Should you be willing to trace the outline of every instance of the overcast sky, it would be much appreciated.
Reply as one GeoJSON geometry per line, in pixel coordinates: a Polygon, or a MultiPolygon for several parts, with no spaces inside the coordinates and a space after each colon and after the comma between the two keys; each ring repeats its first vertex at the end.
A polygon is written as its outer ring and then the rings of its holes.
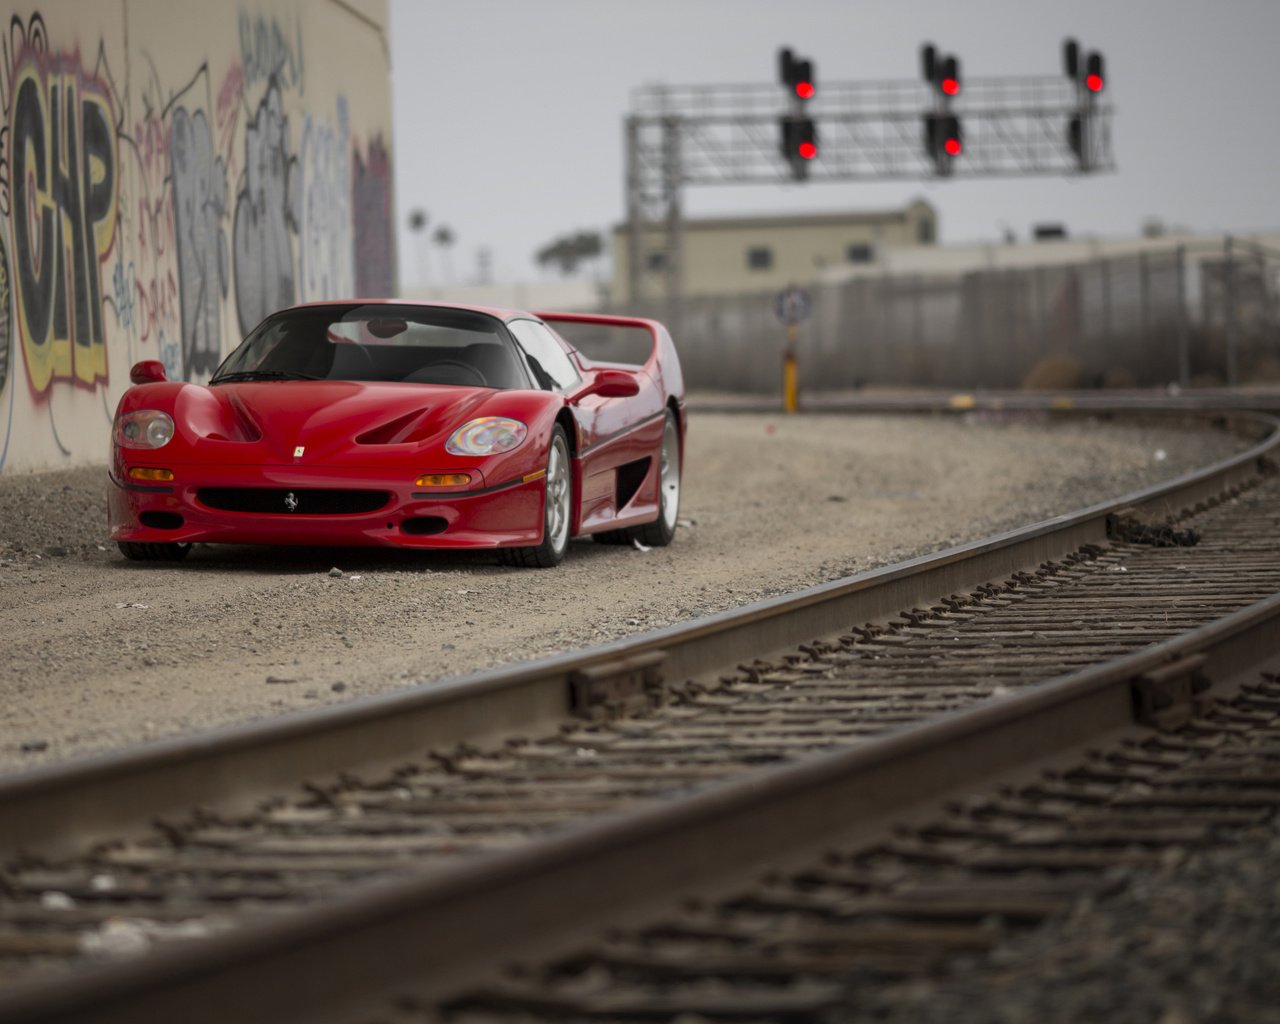
{"type": "Polygon", "coordinates": [[[457,235],[450,257],[429,246],[426,284],[462,284],[475,277],[477,250],[492,250],[494,277],[501,282],[538,280],[535,250],[560,235],[582,229],[607,232],[625,217],[623,120],[634,88],[648,84],[774,82],[778,47],[786,45],[814,59],[819,82],[918,76],[920,44],[929,40],[960,57],[965,77],[1060,73],[1062,38],[1071,36],[1106,55],[1109,99],[1117,109],[1111,138],[1119,172],[1088,177],[685,188],[686,216],[840,211],[894,207],[921,195],[938,207],[942,243],[998,240],[1007,226],[1024,239],[1035,222],[1062,221],[1074,235],[1129,236],[1150,216],[1198,231],[1276,230],[1280,225],[1280,60],[1280,0],[624,0],[390,0],[395,179],[402,285],[419,284],[420,248],[405,222],[415,207],[428,213],[428,233],[443,223],[457,235]]]}

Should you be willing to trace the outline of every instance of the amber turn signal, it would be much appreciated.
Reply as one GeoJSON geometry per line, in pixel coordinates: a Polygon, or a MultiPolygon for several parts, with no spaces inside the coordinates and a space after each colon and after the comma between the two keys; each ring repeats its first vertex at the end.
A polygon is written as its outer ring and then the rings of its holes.
{"type": "Polygon", "coordinates": [[[471,474],[459,473],[451,474],[425,474],[417,478],[416,485],[420,487],[452,487],[463,486],[471,482],[471,474]]]}
{"type": "Polygon", "coordinates": [[[127,473],[130,479],[154,482],[171,482],[174,478],[174,473],[170,469],[147,467],[131,467],[127,473]]]}

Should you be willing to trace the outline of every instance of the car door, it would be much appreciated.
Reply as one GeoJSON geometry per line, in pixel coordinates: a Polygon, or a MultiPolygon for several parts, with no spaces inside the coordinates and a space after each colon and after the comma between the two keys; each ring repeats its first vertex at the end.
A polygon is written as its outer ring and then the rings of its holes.
{"type": "MultiPolygon", "coordinates": [[[[580,531],[616,522],[620,497],[625,501],[633,496],[642,499],[630,477],[639,470],[660,444],[662,425],[659,416],[655,429],[650,413],[661,413],[661,398],[645,373],[636,373],[640,394],[622,399],[590,395],[570,406],[577,428],[577,437],[570,440],[575,453],[575,487],[580,497],[580,518],[574,529],[580,531]]],[[[557,390],[569,396],[587,382],[569,354],[569,347],[541,322],[520,319],[508,323],[528,361],[531,374],[541,387],[557,390]]],[[[637,514],[648,514],[647,504],[637,514]]]]}

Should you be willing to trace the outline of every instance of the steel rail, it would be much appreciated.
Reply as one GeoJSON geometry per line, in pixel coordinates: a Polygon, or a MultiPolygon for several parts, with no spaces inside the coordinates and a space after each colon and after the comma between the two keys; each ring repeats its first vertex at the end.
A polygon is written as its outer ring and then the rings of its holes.
{"type": "Polygon", "coordinates": [[[1106,542],[1108,520],[1121,511],[1161,521],[1218,494],[1240,487],[1268,468],[1280,443],[1280,420],[1252,412],[1214,414],[1225,427],[1267,436],[1242,453],[1170,481],[1068,515],[802,591],[587,650],[432,683],[418,689],[161,742],[117,754],[96,757],[0,779],[0,858],[35,849],[51,854],[74,850],[97,835],[138,835],[159,817],[215,802],[225,809],[243,808],[306,779],[331,778],[345,771],[386,769],[429,748],[550,730],[574,713],[574,696],[584,677],[625,692],[640,673],[674,685],[823,636],[845,632],[851,624],[876,621],[1048,562],[1086,545],[1106,542]]]}
{"type": "Polygon", "coordinates": [[[427,1003],[459,992],[497,963],[536,942],[540,951],[582,941],[584,930],[651,911],[655,892],[665,901],[702,886],[730,887],[755,865],[882,828],[916,806],[1043,761],[1144,719],[1186,712],[1212,684],[1220,696],[1280,662],[1280,594],[1190,633],[1047,684],[841,750],[715,785],[685,799],[596,820],[512,851],[470,861],[420,878],[370,886],[341,901],[189,945],[166,947],[146,958],[0,996],[0,1019],[10,1023],[117,1024],[142,1020],[220,1021],[275,1022],[355,1019],[370,994],[404,993],[427,1003]]]}

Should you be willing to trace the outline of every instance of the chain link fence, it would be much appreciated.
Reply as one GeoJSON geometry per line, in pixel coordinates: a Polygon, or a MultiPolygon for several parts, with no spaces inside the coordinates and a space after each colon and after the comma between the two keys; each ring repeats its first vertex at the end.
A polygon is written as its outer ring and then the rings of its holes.
{"type": "MultiPolygon", "coordinates": [[[[1229,237],[1218,244],[1199,244],[1060,265],[976,270],[954,275],[891,275],[862,277],[812,288],[813,316],[801,326],[798,352],[801,387],[806,390],[835,390],[861,387],[1032,388],[1194,386],[1280,381],[1280,252],[1229,237]]],[[[690,388],[765,393],[778,391],[786,329],[776,319],[772,292],[686,300],[676,308],[647,311],[672,326],[690,388]]]]}

